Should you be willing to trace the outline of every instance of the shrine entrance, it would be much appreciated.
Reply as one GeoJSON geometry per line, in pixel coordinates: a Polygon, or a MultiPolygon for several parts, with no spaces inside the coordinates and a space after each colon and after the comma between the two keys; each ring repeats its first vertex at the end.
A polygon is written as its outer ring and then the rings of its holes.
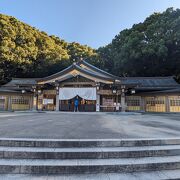
{"type": "Polygon", "coordinates": [[[78,105],[78,111],[83,112],[91,112],[96,111],[96,88],[91,88],[87,87],[89,88],[60,88],[59,91],[59,98],[60,102],[59,107],[60,111],[75,111],[75,99],[78,99],[79,104],[78,105]]]}
{"type": "MultiPolygon", "coordinates": [[[[81,112],[92,112],[96,111],[96,101],[94,100],[86,100],[78,96],[79,103],[78,107],[78,111],[81,112]]],[[[75,103],[74,105],[75,99],[78,97],[75,97],[69,100],[60,100],[60,111],[73,111],[71,112],[75,111],[75,103]]]]}

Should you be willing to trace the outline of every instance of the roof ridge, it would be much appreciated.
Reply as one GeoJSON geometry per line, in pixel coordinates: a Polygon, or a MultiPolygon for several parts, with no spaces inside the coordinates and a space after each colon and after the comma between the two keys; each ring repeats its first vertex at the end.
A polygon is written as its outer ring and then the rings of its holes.
{"type": "Polygon", "coordinates": [[[149,76],[151,77],[145,76],[141,76],[139,77],[121,77],[124,78],[135,79],[139,78],[137,79],[164,79],[173,78],[173,80],[175,76],[149,76]]]}
{"type": "MultiPolygon", "coordinates": [[[[80,66],[76,64],[75,63],[75,68],[77,68],[88,73],[89,73],[94,76],[94,75],[93,72],[87,69],[85,69],[80,66]]],[[[95,76],[100,77],[98,78],[102,78],[111,79],[111,77],[101,77],[100,75],[96,74],[95,76]]]]}
{"type": "Polygon", "coordinates": [[[84,63],[84,65],[87,65],[88,67],[93,69],[93,70],[98,72],[99,70],[99,73],[104,73],[102,74],[107,75],[111,77],[112,78],[119,79],[119,77],[105,71],[91,64],[86,61],[87,59],[80,61],[76,64],[79,66],[84,63]]]}
{"type": "Polygon", "coordinates": [[[20,79],[25,80],[37,80],[42,78],[14,78],[13,76],[12,80],[22,80],[20,79]]]}

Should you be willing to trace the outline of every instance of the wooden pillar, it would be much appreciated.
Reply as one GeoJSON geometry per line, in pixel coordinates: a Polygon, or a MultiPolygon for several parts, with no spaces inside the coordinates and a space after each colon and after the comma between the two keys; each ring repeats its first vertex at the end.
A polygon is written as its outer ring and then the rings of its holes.
{"type": "Polygon", "coordinates": [[[167,96],[166,95],[165,100],[166,112],[170,112],[170,106],[169,97],[167,96]]]}
{"type": "Polygon", "coordinates": [[[121,93],[121,111],[124,112],[125,112],[126,108],[125,99],[125,93],[121,93]]]}
{"type": "Polygon", "coordinates": [[[12,111],[12,99],[11,95],[9,95],[8,100],[8,111],[12,111]]]}
{"type": "Polygon", "coordinates": [[[98,94],[98,92],[100,89],[100,84],[98,81],[96,84],[96,112],[99,112],[100,110],[100,94],[98,94]]]}
{"type": "Polygon", "coordinates": [[[97,94],[96,101],[96,111],[99,112],[100,110],[100,96],[101,95],[97,94]]]}
{"type": "Polygon", "coordinates": [[[125,112],[126,108],[125,99],[125,86],[121,86],[121,111],[124,112],[125,112]]]}
{"type": "Polygon", "coordinates": [[[116,106],[119,102],[118,101],[118,94],[117,92],[116,99],[116,106]]]}
{"type": "Polygon", "coordinates": [[[143,96],[141,96],[141,100],[140,105],[141,105],[140,110],[143,112],[145,112],[145,97],[143,96]]]}
{"type": "Polygon", "coordinates": [[[56,86],[56,111],[59,111],[59,86],[56,86]]]}
{"type": "Polygon", "coordinates": [[[33,110],[36,111],[37,109],[37,96],[33,96],[33,110]]]}
{"type": "Polygon", "coordinates": [[[33,107],[33,96],[30,96],[30,100],[29,102],[30,104],[29,105],[31,111],[33,107]]]}
{"type": "Polygon", "coordinates": [[[32,110],[35,111],[37,110],[37,105],[38,101],[37,97],[38,99],[37,94],[37,92],[36,87],[33,87],[33,93],[34,91],[33,98],[33,106],[32,110]]]}
{"type": "Polygon", "coordinates": [[[116,111],[120,111],[120,105],[119,107],[120,104],[119,99],[119,95],[117,90],[116,101],[116,111]]]}

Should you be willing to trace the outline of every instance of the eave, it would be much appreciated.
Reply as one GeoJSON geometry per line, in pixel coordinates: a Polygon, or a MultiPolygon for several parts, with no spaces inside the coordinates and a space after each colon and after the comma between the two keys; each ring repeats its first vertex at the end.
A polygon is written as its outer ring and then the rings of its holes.
{"type": "Polygon", "coordinates": [[[40,84],[43,84],[51,82],[60,82],[72,77],[74,76],[70,74],[67,73],[70,73],[74,71],[74,70],[81,74],[82,76],[87,77],[87,75],[90,80],[92,76],[92,79],[96,79],[101,82],[101,81],[104,82],[109,83],[113,83],[115,79],[108,77],[101,76],[96,74],[92,72],[82,68],[79,66],[75,64],[74,64],[65,69],[57,73],[47,77],[41,79],[37,81],[39,85],[40,84]]]}

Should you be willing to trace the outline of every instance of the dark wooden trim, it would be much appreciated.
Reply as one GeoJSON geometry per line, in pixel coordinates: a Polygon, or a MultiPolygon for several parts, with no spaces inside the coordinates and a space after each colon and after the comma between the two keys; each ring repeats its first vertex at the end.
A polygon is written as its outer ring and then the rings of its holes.
{"type": "Polygon", "coordinates": [[[63,87],[65,85],[90,85],[94,87],[96,86],[96,83],[94,82],[64,82],[59,84],[61,85],[59,86],[63,87]]]}

